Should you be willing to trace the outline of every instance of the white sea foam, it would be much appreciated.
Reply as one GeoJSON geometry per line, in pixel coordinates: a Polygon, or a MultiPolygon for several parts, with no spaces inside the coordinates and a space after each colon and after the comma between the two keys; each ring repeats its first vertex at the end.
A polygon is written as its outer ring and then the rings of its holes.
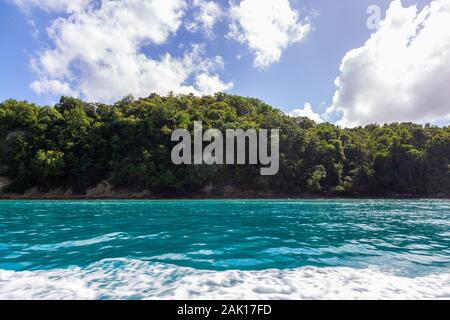
{"type": "Polygon", "coordinates": [[[305,267],[289,270],[239,271],[208,271],[181,267],[165,264],[123,259],[113,259],[99,262],[85,268],[60,269],[45,271],[14,271],[0,270],[0,299],[223,299],[376,299],[450,299],[450,272],[414,278],[402,277],[372,269],[328,268],[305,267]]]}

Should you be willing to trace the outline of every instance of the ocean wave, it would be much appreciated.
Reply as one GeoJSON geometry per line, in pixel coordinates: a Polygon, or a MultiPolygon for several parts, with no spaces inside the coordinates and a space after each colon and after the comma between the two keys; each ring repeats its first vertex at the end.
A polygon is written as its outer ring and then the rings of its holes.
{"type": "Polygon", "coordinates": [[[450,299],[450,273],[443,273],[413,278],[403,277],[373,269],[357,269],[336,267],[330,268],[304,267],[288,270],[273,269],[260,271],[242,271],[238,270],[220,271],[201,270],[160,263],[152,263],[138,260],[120,259],[108,259],[93,264],[85,268],[75,268],[40,271],[18,271],[0,270],[0,299],[218,299],[222,300],[237,299],[414,299],[450,299]]]}
{"type": "Polygon", "coordinates": [[[31,246],[28,250],[43,251],[54,251],[62,248],[77,247],[87,246],[97,244],[114,240],[118,238],[124,234],[120,232],[114,232],[116,233],[111,233],[96,237],[90,239],[80,240],[67,241],[59,243],[52,244],[36,245],[31,246]]]}

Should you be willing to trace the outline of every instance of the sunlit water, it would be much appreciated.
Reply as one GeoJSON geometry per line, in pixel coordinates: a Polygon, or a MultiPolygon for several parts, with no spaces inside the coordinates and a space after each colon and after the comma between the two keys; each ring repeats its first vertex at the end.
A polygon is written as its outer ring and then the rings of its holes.
{"type": "Polygon", "coordinates": [[[450,200],[387,200],[235,201],[0,201],[0,298],[101,299],[216,298],[221,299],[321,299],[334,298],[357,299],[380,298],[450,298],[450,200]]]}

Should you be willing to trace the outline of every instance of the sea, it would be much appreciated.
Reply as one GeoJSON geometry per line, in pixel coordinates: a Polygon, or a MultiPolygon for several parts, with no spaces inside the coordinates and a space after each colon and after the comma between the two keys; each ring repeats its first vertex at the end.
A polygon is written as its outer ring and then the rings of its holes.
{"type": "Polygon", "coordinates": [[[328,200],[132,200],[52,201],[0,200],[0,299],[221,299],[450,299],[450,200],[429,200],[332,199],[328,200]]]}

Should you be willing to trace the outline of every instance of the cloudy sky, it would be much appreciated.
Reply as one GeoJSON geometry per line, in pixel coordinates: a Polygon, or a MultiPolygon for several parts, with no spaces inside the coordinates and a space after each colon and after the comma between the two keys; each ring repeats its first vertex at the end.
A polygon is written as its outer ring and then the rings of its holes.
{"type": "Polygon", "coordinates": [[[41,104],[52,104],[62,95],[78,96],[89,101],[111,102],[129,94],[139,97],[153,93],[165,94],[171,91],[178,93],[210,94],[219,91],[259,98],[274,106],[294,115],[308,116],[317,121],[328,121],[346,126],[403,121],[429,122],[444,126],[450,124],[450,0],[213,0],[0,0],[0,101],[8,98],[25,99],[41,104]],[[377,23],[378,9],[382,20],[377,23]]]}

